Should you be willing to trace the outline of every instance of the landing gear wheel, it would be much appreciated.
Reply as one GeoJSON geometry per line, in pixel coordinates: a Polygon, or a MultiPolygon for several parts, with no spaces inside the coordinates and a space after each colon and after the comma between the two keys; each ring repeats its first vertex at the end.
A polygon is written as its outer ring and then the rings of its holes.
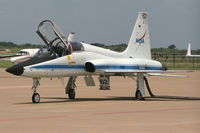
{"type": "Polygon", "coordinates": [[[69,100],[70,99],[75,99],[75,90],[74,89],[70,89],[68,93],[69,100]]]}
{"type": "Polygon", "coordinates": [[[39,103],[40,101],[40,95],[38,93],[34,93],[32,97],[32,102],[35,103],[39,103]]]}
{"type": "Polygon", "coordinates": [[[144,100],[144,98],[143,98],[141,93],[140,90],[137,90],[135,94],[135,98],[138,100],[144,100]]]}

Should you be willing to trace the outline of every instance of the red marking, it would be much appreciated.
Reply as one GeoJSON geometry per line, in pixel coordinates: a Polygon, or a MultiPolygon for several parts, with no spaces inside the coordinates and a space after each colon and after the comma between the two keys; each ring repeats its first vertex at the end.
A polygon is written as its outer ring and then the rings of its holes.
{"type": "Polygon", "coordinates": [[[72,52],[72,47],[69,43],[70,55],[72,52]]]}
{"type": "Polygon", "coordinates": [[[145,37],[146,33],[146,31],[143,36],[139,39],[139,41],[143,39],[145,37]]]}

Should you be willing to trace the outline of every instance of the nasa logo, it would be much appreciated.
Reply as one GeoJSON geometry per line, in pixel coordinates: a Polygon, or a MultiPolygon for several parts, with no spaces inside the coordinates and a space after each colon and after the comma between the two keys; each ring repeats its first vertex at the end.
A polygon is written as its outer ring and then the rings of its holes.
{"type": "Polygon", "coordinates": [[[136,43],[144,43],[144,38],[146,34],[146,31],[143,36],[140,38],[136,38],[136,43]]]}
{"type": "Polygon", "coordinates": [[[136,38],[136,43],[144,43],[144,39],[140,39],[136,38]]]}

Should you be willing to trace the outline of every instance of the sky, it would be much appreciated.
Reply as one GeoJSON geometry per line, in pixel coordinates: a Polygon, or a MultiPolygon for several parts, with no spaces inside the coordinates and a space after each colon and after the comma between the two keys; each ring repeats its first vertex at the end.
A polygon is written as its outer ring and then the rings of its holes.
{"type": "Polygon", "coordinates": [[[200,49],[200,29],[198,24],[200,24],[200,0],[0,0],[0,41],[10,41],[19,44],[27,43],[40,44],[44,44],[43,42],[36,33],[37,27],[40,22],[46,19],[50,19],[60,27],[67,37],[70,32],[75,32],[75,41],[83,41],[89,43],[100,43],[110,45],[124,43],[128,43],[130,37],[139,11],[144,11],[148,12],[148,15],[151,45],[152,48],[165,48],[174,43],[178,49],[186,49],[189,42],[191,43],[191,49],[200,49]]]}

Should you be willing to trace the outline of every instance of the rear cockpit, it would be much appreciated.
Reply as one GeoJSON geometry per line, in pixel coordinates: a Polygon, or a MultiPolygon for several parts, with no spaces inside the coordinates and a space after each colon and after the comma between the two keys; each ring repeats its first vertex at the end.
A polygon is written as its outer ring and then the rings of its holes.
{"type": "Polygon", "coordinates": [[[72,42],[68,43],[72,46],[72,51],[75,52],[84,51],[84,47],[82,43],[78,42],[72,42]]]}

